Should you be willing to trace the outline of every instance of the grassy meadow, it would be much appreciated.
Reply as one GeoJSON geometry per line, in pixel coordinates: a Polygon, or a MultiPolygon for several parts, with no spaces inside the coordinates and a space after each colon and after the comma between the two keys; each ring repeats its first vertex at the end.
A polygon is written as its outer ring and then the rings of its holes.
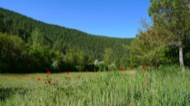
{"type": "Polygon", "coordinates": [[[145,71],[139,68],[132,70],[117,71],[107,72],[92,72],[70,73],[53,73],[49,74],[45,73],[27,74],[0,74],[0,106],[190,106],[190,72],[188,69],[185,73],[181,73],[178,68],[172,67],[166,67],[159,69],[155,70],[151,69],[145,71]],[[50,81],[50,83],[47,82],[50,81]]]}

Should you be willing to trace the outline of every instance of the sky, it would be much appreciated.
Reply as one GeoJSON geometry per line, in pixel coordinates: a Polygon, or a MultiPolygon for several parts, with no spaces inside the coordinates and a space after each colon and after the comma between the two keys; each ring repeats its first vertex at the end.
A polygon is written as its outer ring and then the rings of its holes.
{"type": "Polygon", "coordinates": [[[53,24],[79,30],[90,34],[96,35],[100,35],[119,38],[134,38],[138,32],[139,28],[142,28],[141,21],[141,19],[146,19],[147,23],[151,23],[151,19],[148,15],[149,0],[0,0],[0,7],[17,12],[32,18],[46,23],[53,24]]]}

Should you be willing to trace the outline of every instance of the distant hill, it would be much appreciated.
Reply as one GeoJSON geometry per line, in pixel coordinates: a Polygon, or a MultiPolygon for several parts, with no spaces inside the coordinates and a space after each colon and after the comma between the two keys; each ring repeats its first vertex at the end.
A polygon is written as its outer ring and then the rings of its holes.
{"type": "Polygon", "coordinates": [[[130,43],[132,39],[112,38],[111,37],[97,36],[80,31],[75,29],[71,29],[64,27],[56,25],[49,24],[42,22],[36,20],[20,14],[6,9],[0,8],[0,32],[7,33],[13,35],[17,35],[21,37],[26,43],[29,42],[29,39],[32,33],[36,30],[38,30],[38,32],[44,39],[47,42],[46,45],[50,46],[51,49],[65,50],[66,49],[77,48],[77,49],[82,51],[92,58],[93,59],[97,59],[101,60],[103,56],[104,50],[107,48],[112,48],[117,58],[121,58],[123,55],[127,53],[125,47],[123,46],[130,44],[130,43]]]}

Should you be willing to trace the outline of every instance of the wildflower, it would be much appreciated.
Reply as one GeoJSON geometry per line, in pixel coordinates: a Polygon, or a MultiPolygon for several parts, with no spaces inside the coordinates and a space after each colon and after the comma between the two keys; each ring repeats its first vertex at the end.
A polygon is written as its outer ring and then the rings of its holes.
{"type": "Polygon", "coordinates": [[[50,71],[47,71],[47,74],[50,74],[50,71]]]}
{"type": "Polygon", "coordinates": [[[69,74],[68,70],[66,73],[69,74]]]}
{"type": "Polygon", "coordinates": [[[71,77],[68,77],[68,80],[71,80],[71,77]]]}
{"type": "Polygon", "coordinates": [[[124,68],[122,67],[120,67],[120,71],[124,70],[124,68]]]}
{"type": "Polygon", "coordinates": [[[142,66],[142,69],[145,70],[146,70],[146,66],[142,66]]]}
{"type": "Polygon", "coordinates": [[[48,84],[51,84],[51,82],[52,81],[48,80],[48,84]]]}
{"type": "Polygon", "coordinates": [[[38,82],[40,79],[41,78],[38,78],[38,82]]]}
{"type": "Polygon", "coordinates": [[[131,70],[132,69],[132,65],[130,65],[131,70]]]}

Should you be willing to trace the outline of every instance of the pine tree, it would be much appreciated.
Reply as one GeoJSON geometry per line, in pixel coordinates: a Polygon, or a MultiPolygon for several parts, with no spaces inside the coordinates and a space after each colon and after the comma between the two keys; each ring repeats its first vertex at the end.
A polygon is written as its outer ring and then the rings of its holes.
{"type": "Polygon", "coordinates": [[[184,70],[184,64],[183,53],[183,49],[186,45],[185,42],[190,36],[190,17],[189,19],[190,13],[190,0],[150,0],[151,6],[150,4],[149,11],[149,16],[152,18],[153,22],[153,27],[158,27],[162,30],[167,30],[171,32],[171,34],[166,36],[170,36],[170,40],[168,43],[169,46],[174,46],[178,47],[179,53],[179,63],[182,70],[183,72],[184,70]]]}

